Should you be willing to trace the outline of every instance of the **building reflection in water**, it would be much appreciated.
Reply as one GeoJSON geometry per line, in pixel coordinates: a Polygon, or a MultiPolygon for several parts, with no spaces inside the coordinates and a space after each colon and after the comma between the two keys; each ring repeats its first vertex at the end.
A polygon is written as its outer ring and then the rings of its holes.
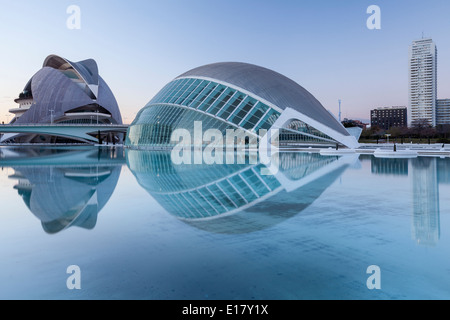
{"type": "Polygon", "coordinates": [[[378,158],[371,156],[371,170],[373,174],[382,175],[407,176],[408,176],[408,167],[409,159],[405,158],[378,158]]]}
{"type": "Polygon", "coordinates": [[[122,166],[125,162],[123,150],[115,148],[81,149],[77,148],[47,149],[18,148],[16,149],[1,149],[0,165],[14,168],[14,174],[9,177],[17,181],[15,188],[31,212],[41,221],[44,231],[50,234],[55,234],[74,226],[92,230],[96,225],[98,214],[108,201],[113,193],[118,181],[122,166]]]}
{"type": "Polygon", "coordinates": [[[441,159],[432,157],[420,157],[409,159],[392,159],[371,157],[371,168],[373,174],[410,176],[412,180],[412,203],[413,207],[412,218],[412,237],[419,245],[428,246],[435,246],[438,242],[440,238],[440,213],[439,190],[439,183],[450,183],[450,176],[444,176],[445,169],[449,169],[449,161],[445,159],[441,159]],[[440,170],[442,174],[438,174],[440,170]]]}
{"type": "Polygon", "coordinates": [[[438,158],[419,157],[411,160],[413,193],[413,212],[412,235],[418,244],[426,246],[435,246],[438,242],[440,238],[440,213],[439,192],[437,164],[438,158]]]}
{"type": "Polygon", "coordinates": [[[229,234],[247,233],[267,228],[293,217],[314,202],[348,167],[358,161],[358,155],[339,156],[322,156],[316,153],[283,152],[279,154],[280,171],[275,175],[261,175],[262,169],[266,167],[262,164],[250,165],[176,165],[171,162],[170,152],[126,150],[127,163],[140,185],[168,212],[191,226],[211,232],[229,234]]]}

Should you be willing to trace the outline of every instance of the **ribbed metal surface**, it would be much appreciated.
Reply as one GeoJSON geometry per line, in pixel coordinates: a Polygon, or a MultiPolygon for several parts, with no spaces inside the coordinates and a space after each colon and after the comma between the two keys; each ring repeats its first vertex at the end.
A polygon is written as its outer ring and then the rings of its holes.
{"type": "Polygon", "coordinates": [[[37,123],[49,123],[53,112],[54,119],[64,116],[64,113],[76,108],[87,105],[96,103],[110,112],[112,116],[113,123],[122,124],[122,119],[116,99],[110,89],[102,78],[97,75],[99,87],[98,99],[94,100],[79,86],[59,71],[50,67],[45,67],[34,75],[31,81],[31,90],[33,94],[34,103],[30,109],[22,116],[17,120],[16,124],[37,123]]]}
{"type": "Polygon", "coordinates": [[[204,77],[214,79],[231,84],[246,90],[272,103],[282,109],[291,108],[298,111],[307,116],[326,125],[345,136],[349,136],[349,134],[336,118],[332,116],[312,94],[292,80],[274,71],[251,64],[234,62],[223,62],[202,66],[191,70],[179,76],[178,78],[189,77],[204,77]]]}
{"type": "Polygon", "coordinates": [[[72,67],[80,74],[87,84],[92,85],[98,84],[99,73],[97,64],[94,59],[90,59],[78,62],[73,62],[58,56],[54,55],[49,55],[44,62],[43,67],[50,67],[56,69],[63,70],[72,67]]]}

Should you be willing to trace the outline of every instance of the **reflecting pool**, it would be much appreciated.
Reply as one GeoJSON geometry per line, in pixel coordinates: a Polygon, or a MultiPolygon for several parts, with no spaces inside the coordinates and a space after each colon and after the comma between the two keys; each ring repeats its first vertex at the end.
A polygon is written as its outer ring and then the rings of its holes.
{"type": "Polygon", "coordinates": [[[23,148],[0,147],[0,299],[148,299],[225,300],[378,299],[450,299],[450,158],[422,157],[407,159],[385,159],[367,155],[322,156],[318,153],[284,152],[279,154],[279,171],[266,176],[264,164],[206,165],[174,165],[168,151],[148,151],[85,147],[23,148]],[[81,290],[69,290],[67,268],[79,265],[81,290]],[[376,280],[382,288],[370,290],[367,285],[373,275],[366,272],[370,266],[378,266],[381,273],[376,280]]]}

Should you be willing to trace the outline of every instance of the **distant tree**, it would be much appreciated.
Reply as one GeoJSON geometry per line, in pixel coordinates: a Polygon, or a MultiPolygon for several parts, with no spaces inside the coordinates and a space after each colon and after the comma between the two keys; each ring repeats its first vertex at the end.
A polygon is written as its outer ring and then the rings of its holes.
{"type": "Polygon", "coordinates": [[[412,128],[411,126],[412,132],[420,141],[424,135],[424,133],[429,134],[430,134],[429,130],[427,130],[431,128],[431,126],[430,122],[426,119],[417,119],[412,122],[412,128]]]}
{"type": "Polygon", "coordinates": [[[436,136],[436,132],[435,128],[430,127],[423,129],[423,133],[422,133],[425,138],[427,138],[429,144],[431,143],[431,139],[436,136]]]}
{"type": "Polygon", "coordinates": [[[405,143],[404,142],[404,138],[408,136],[408,128],[404,127],[391,127],[386,133],[391,135],[392,138],[396,143],[399,138],[401,140],[401,144],[405,143]]]}
{"type": "Polygon", "coordinates": [[[379,131],[382,129],[377,125],[373,125],[375,126],[371,126],[369,130],[370,130],[371,134],[375,134],[374,133],[379,131]]]}
{"type": "Polygon", "coordinates": [[[400,131],[400,135],[401,143],[402,145],[404,142],[404,141],[406,138],[411,136],[411,130],[407,127],[399,127],[400,131]]]}
{"type": "Polygon", "coordinates": [[[393,137],[391,138],[396,138],[400,137],[402,133],[402,129],[399,127],[393,127],[389,129],[386,133],[391,135],[393,137]]]}
{"type": "Polygon", "coordinates": [[[370,128],[367,128],[363,129],[363,130],[361,134],[361,139],[362,139],[366,140],[371,138],[372,134],[372,130],[370,128]]]}
{"type": "Polygon", "coordinates": [[[448,124],[444,124],[446,125],[438,125],[436,128],[436,133],[440,141],[447,142],[449,138],[450,134],[450,125],[448,124]]]}
{"type": "Polygon", "coordinates": [[[372,136],[375,140],[376,139],[378,145],[380,139],[386,134],[385,130],[380,128],[381,127],[375,126],[373,127],[372,128],[372,136]]]}

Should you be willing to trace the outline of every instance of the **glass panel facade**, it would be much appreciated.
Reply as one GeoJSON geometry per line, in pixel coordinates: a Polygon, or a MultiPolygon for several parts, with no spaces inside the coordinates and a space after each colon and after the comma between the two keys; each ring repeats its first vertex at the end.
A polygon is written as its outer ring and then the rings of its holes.
{"type": "Polygon", "coordinates": [[[228,120],[237,125],[239,125],[243,119],[254,106],[257,102],[256,100],[250,97],[247,97],[237,110],[235,110],[228,120]]]}
{"type": "Polygon", "coordinates": [[[167,103],[176,103],[174,102],[178,99],[182,92],[182,89],[186,87],[185,86],[188,81],[188,79],[184,79],[180,81],[178,81],[178,85],[170,92],[166,100],[167,103]]]}
{"type": "Polygon", "coordinates": [[[222,85],[217,85],[213,91],[211,93],[205,100],[198,108],[200,110],[205,111],[209,109],[222,94],[225,91],[226,87],[222,85]]]}
{"type": "Polygon", "coordinates": [[[200,80],[196,80],[188,82],[189,86],[186,89],[182,90],[180,97],[176,100],[175,104],[185,105],[184,104],[184,103],[186,99],[197,87],[202,81],[200,80]]]}
{"type": "Polygon", "coordinates": [[[222,108],[230,99],[235,93],[235,91],[228,88],[227,88],[217,100],[211,106],[207,111],[209,113],[215,115],[219,112],[222,108]]]}
{"type": "Polygon", "coordinates": [[[183,100],[180,104],[187,106],[190,106],[193,101],[199,96],[209,83],[208,81],[202,80],[196,88],[191,92],[189,94],[184,101],[183,100]]]}
{"type": "Polygon", "coordinates": [[[204,101],[213,91],[217,86],[217,84],[211,82],[209,83],[208,83],[204,89],[194,98],[192,104],[188,106],[190,107],[193,108],[198,108],[204,101]]]}
{"type": "MultiPolygon", "coordinates": [[[[203,131],[210,129],[218,129],[225,135],[227,129],[243,128],[257,135],[261,129],[269,130],[282,114],[260,101],[233,88],[212,81],[192,78],[176,79],[164,87],[138,115],[129,130],[126,143],[129,146],[175,146],[170,140],[171,135],[175,129],[180,128],[188,129],[193,134],[194,121],[202,121],[203,131]]],[[[301,142],[333,142],[333,139],[312,127],[300,121],[292,121],[289,125],[287,130],[281,132],[280,143],[301,142]]]]}
{"type": "Polygon", "coordinates": [[[241,93],[237,93],[222,109],[219,113],[220,114],[217,115],[223,119],[228,119],[230,116],[242,102],[245,98],[247,96],[241,93]]]}
{"type": "Polygon", "coordinates": [[[254,130],[257,132],[261,129],[265,130],[269,130],[276,121],[277,121],[281,114],[278,112],[272,109],[271,109],[255,128],[254,130]]]}
{"type": "Polygon", "coordinates": [[[203,131],[210,129],[218,129],[225,137],[227,129],[237,129],[227,123],[204,113],[200,113],[196,111],[175,106],[162,104],[160,105],[154,105],[145,109],[138,117],[134,123],[130,126],[127,137],[127,145],[132,147],[159,146],[174,147],[177,142],[170,141],[174,130],[181,128],[186,129],[191,133],[191,137],[194,138],[194,122],[201,121],[203,131]]]}
{"type": "Polygon", "coordinates": [[[282,143],[329,143],[327,144],[335,142],[335,140],[320,131],[309,125],[299,120],[294,120],[286,127],[290,130],[282,130],[280,133],[279,142],[282,143]]]}
{"type": "Polygon", "coordinates": [[[266,105],[262,103],[258,103],[251,111],[244,120],[241,124],[242,127],[248,130],[250,130],[254,128],[269,109],[270,108],[266,105]]]}

